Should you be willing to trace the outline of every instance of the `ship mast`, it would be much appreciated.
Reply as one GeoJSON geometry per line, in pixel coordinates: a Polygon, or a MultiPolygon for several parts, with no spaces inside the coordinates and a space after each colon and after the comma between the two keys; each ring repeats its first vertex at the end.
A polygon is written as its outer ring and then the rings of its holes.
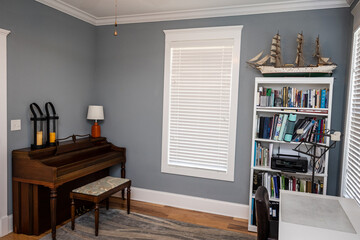
{"type": "Polygon", "coordinates": [[[314,56],[315,57],[317,58],[317,64],[320,65],[321,63],[321,59],[320,48],[319,39],[319,35],[316,39],[316,46],[314,56]]]}
{"type": "Polygon", "coordinates": [[[304,63],[303,48],[304,41],[303,38],[303,33],[298,33],[297,38],[297,44],[298,42],[297,49],[297,53],[295,62],[295,66],[298,67],[304,67],[304,63]]]}
{"type": "Polygon", "coordinates": [[[317,59],[317,64],[318,66],[329,65],[333,65],[333,64],[330,60],[330,58],[326,58],[321,56],[320,51],[319,35],[316,39],[316,47],[314,55],[314,57],[318,58],[317,59]]]}

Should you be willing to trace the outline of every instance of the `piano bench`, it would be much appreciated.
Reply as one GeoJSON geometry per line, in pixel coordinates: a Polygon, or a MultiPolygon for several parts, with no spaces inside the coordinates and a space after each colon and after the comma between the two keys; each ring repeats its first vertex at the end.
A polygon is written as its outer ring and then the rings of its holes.
{"type": "Polygon", "coordinates": [[[88,201],[95,203],[95,236],[98,236],[99,218],[99,203],[104,200],[106,200],[106,208],[109,209],[109,202],[108,200],[110,196],[119,191],[123,190],[127,187],[127,213],[130,214],[130,196],[131,180],[122,178],[108,176],[78,188],[73,190],[70,194],[71,204],[71,227],[73,231],[75,228],[75,199],[81,200],[88,201]]]}

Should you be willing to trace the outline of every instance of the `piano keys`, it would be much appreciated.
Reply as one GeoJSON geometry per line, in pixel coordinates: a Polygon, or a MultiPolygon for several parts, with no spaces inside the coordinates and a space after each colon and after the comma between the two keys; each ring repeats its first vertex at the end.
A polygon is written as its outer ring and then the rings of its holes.
{"type": "Polygon", "coordinates": [[[14,233],[20,233],[30,235],[38,235],[51,228],[52,230],[52,238],[56,239],[56,225],[70,219],[70,201],[69,194],[71,190],[103,177],[109,175],[109,168],[120,163],[121,169],[121,177],[125,178],[126,149],[115,146],[107,141],[103,136],[99,138],[89,138],[70,141],[62,143],[58,146],[36,150],[32,150],[28,148],[24,149],[14,150],[12,154],[13,198],[13,229],[14,233]]]}

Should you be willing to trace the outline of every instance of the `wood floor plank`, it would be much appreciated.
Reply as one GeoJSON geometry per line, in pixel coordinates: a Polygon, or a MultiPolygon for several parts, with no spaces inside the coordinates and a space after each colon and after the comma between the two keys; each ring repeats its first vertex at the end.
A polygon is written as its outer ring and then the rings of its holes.
{"type": "MultiPolygon", "coordinates": [[[[248,224],[247,220],[225,216],[183,209],[167,206],[133,200],[131,200],[131,211],[142,214],[147,215],[175,220],[210,227],[242,233],[254,236],[256,236],[256,233],[248,232],[247,229],[248,224]]],[[[1,238],[1,240],[37,240],[41,238],[50,232],[50,230],[38,236],[30,236],[21,234],[17,234],[11,233],[1,238]]],[[[110,208],[126,209],[126,201],[116,197],[110,197],[110,208]]],[[[58,228],[70,221],[67,221],[62,224],[56,227],[58,228]]]]}

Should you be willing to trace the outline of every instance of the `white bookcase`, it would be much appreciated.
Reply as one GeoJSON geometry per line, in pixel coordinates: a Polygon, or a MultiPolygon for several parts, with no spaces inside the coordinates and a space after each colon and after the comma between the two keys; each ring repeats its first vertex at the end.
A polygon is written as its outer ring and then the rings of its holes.
{"type": "MultiPolygon", "coordinates": [[[[256,225],[252,225],[254,199],[255,195],[253,191],[253,182],[254,172],[267,172],[270,174],[281,174],[307,180],[311,178],[312,173],[309,169],[307,173],[288,173],[273,169],[269,166],[254,166],[255,150],[255,141],[266,147],[271,143],[273,144],[273,155],[277,154],[280,147],[280,153],[298,155],[298,153],[291,149],[295,148],[300,142],[291,142],[279,141],[268,139],[263,139],[257,138],[257,130],[258,124],[256,119],[260,116],[265,116],[270,117],[276,114],[284,114],[295,113],[289,111],[296,111],[297,118],[313,117],[322,118],[327,118],[327,128],[330,129],[331,125],[331,114],[333,90],[333,83],[334,79],[331,77],[259,77],[255,79],[254,100],[252,135],[251,164],[249,200],[249,221],[248,230],[255,232],[257,231],[256,225]],[[259,87],[277,89],[281,89],[284,87],[292,87],[300,90],[317,89],[328,89],[328,108],[310,108],[288,107],[263,107],[257,106],[257,94],[259,87]],[[311,110],[324,110],[328,113],[299,112],[304,109],[311,110]]],[[[328,151],[325,155],[325,169],[323,173],[319,174],[315,174],[315,180],[319,180],[323,182],[323,194],[326,194],[327,187],[328,167],[328,151]]],[[[277,198],[270,197],[270,201],[279,202],[277,198]]],[[[329,141],[327,138],[324,144],[328,145],[329,141]]],[[[300,154],[303,157],[311,158],[300,154]]]]}

